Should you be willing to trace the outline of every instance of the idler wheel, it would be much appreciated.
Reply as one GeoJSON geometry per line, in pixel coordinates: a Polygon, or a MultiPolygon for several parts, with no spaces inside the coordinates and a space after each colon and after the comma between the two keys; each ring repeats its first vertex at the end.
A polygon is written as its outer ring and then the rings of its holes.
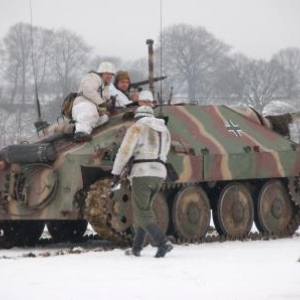
{"type": "Polygon", "coordinates": [[[257,199],[256,210],[255,222],[256,226],[260,232],[274,233],[278,233],[282,232],[286,229],[290,222],[292,218],[293,212],[293,208],[291,200],[286,188],[279,180],[271,180],[264,184],[264,185],[261,189],[257,199]]]}
{"type": "Polygon", "coordinates": [[[217,230],[220,235],[228,235],[234,237],[238,237],[247,236],[249,233],[253,224],[254,214],[254,207],[251,195],[247,188],[243,185],[239,183],[233,183],[224,187],[219,196],[217,203],[216,209],[214,209],[213,214],[214,222],[217,230]]]}
{"type": "Polygon", "coordinates": [[[210,222],[210,205],[209,200],[205,192],[201,187],[193,186],[182,188],[177,192],[175,199],[173,203],[172,213],[173,217],[173,223],[175,230],[175,232],[179,237],[187,239],[198,238],[204,237],[208,230],[210,222]]]}

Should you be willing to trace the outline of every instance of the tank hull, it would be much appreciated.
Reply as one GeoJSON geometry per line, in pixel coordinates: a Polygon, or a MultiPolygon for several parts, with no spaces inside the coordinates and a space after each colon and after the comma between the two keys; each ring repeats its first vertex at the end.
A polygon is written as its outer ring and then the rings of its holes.
{"type": "MultiPolygon", "coordinates": [[[[286,234],[288,228],[297,228],[300,222],[298,217],[300,200],[300,149],[299,145],[273,130],[270,121],[251,108],[209,105],[205,106],[186,105],[184,106],[164,106],[162,110],[172,137],[171,149],[168,158],[167,165],[168,175],[159,197],[155,202],[157,217],[164,231],[180,239],[197,240],[204,238],[209,229],[208,225],[212,216],[219,235],[240,237],[248,235],[254,221],[261,232],[286,234]],[[280,196],[276,196],[271,190],[277,190],[280,196]]],[[[46,221],[55,236],[65,223],[58,222],[88,220],[98,233],[106,238],[124,242],[124,233],[132,228],[132,222],[130,198],[130,188],[125,186],[113,196],[108,192],[112,166],[116,154],[128,127],[133,123],[133,109],[117,110],[111,117],[108,123],[95,129],[89,142],[76,143],[70,134],[65,134],[70,125],[66,123],[53,126],[40,138],[31,142],[30,150],[38,152],[31,155],[30,162],[22,152],[19,157],[16,151],[0,156],[2,163],[0,173],[0,224],[16,221],[46,221]],[[55,153],[53,161],[40,159],[37,145],[50,144],[55,153]]],[[[79,232],[85,226],[81,223],[79,232]]],[[[159,114],[159,109],[155,110],[159,114]]]]}

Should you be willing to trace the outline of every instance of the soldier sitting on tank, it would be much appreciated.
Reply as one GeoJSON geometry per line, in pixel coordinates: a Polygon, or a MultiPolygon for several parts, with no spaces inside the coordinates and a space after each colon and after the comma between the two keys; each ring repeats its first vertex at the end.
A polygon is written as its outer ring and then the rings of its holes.
{"type": "Polygon", "coordinates": [[[105,105],[109,103],[110,99],[109,90],[109,86],[115,73],[115,68],[113,64],[109,62],[102,62],[99,66],[97,72],[91,72],[85,75],[82,80],[79,87],[78,95],[74,101],[72,111],[72,115],[75,122],[75,133],[74,140],[78,142],[87,141],[91,140],[91,133],[94,128],[107,122],[109,118],[105,112],[105,105]]]}
{"type": "Polygon", "coordinates": [[[111,83],[109,88],[111,97],[115,99],[115,106],[118,107],[125,107],[132,104],[138,100],[138,91],[134,91],[131,95],[129,90],[130,88],[130,84],[131,82],[129,74],[127,71],[125,71],[121,70],[117,72],[113,83],[111,83]]]}

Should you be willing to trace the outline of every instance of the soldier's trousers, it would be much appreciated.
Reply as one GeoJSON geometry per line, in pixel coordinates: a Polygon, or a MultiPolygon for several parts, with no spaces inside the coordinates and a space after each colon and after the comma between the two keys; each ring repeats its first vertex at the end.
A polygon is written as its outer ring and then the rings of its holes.
{"type": "Polygon", "coordinates": [[[132,198],[133,218],[135,226],[138,227],[146,228],[147,225],[151,223],[156,223],[156,219],[155,214],[152,207],[155,196],[160,189],[165,179],[158,177],[154,177],[147,176],[143,177],[132,177],[132,198]]]}

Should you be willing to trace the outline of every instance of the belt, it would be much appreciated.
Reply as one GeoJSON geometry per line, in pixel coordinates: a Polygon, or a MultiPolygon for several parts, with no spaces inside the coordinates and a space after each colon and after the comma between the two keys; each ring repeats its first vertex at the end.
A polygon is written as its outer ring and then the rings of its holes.
{"type": "Polygon", "coordinates": [[[132,163],[142,163],[155,162],[160,163],[164,165],[165,165],[165,162],[160,159],[137,159],[132,161],[134,162],[132,163]]]}

